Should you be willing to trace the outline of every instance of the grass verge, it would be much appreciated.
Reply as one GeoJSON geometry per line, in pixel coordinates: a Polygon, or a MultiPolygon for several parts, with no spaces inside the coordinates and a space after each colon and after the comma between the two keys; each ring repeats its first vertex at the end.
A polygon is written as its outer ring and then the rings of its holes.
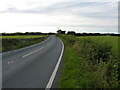
{"type": "Polygon", "coordinates": [[[1,36],[0,38],[5,39],[25,39],[38,38],[47,36],[49,35],[17,35],[13,36],[1,36]]]}
{"type": "Polygon", "coordinates": [[[2,47],[0,51],[2,52],[6,52],[12,50],[18,49],[34,44],[39,43],[43,41],[49,37],[47,36],[3,36],[2,41],[2,47]]]}
{"type": "Polygon", "coordinates": [[[58,37],[63,40],[63,41],[65,45],[64,58],[64,63],[61,78],[58,85],[58,88],[119,88],[120,86],[120,82],[118,76],[118,69],[119,69],[118,65],[120,62],[118,59],[118,37],[107,36],[103,36],[79,37],[64,35],[59,35],[58,37]]]}

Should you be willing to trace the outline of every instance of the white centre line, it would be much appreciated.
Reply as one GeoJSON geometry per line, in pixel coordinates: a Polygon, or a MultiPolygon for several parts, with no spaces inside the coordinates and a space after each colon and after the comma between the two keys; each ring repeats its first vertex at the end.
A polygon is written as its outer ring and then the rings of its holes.
{"type": "Polygon", "coordinates": [[[64,43],[60,40],[62,44],[62,50],[59,58],[57,63],[51,76],[48,83],[47,84],[46,89],[44,90],[47,90],[51,88],[55,77],[57,72],[62,58],[64,51],[64,43]]]}
{"type": "Polygon", "coordinates": [[[36,52],[42,49],[44,47],[42,47],[38,49],[25,55],[21,57],[23,57],[23,58],[27,56],[36,52]]]}
{"type": "Polygon", "coordinates": [[[8,64],[15,62],[13,61],[8,61],[8,64]]]}
{"type": "Polygon", "coordinates": [[[50,43],[48,43],[47,45],[48,47],[50,43]]]}

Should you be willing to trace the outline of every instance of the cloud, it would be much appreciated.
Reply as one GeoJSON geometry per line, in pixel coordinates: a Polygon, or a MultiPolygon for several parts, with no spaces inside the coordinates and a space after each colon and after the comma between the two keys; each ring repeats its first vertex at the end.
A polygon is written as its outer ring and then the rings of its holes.
{"type": "Polygon", "coordinates": [[[51,2],[47,0],[43,1],[37,0],[22,0],[18,1],[14,0],[9,0],[11,1],[5,0],[0,0],[4,2],[1,4],[0,13],[1,14],[0,17],[1,19],[0,23],[4,24],[2,28],[6,27],[4,26],[22,27],[32,27],[32,28],[44,26],[55,26],[55,27],[59,26],[63,27],[64,26],[68,27],[72,26],[78,31],[79,31],[78,28],[83,30],[90,31],[91,29],[91,32],[96,30],[97,31],[104,31],[104,29],[107,33],[107,30],[115,31],[116,33],[117,29],[117,25],[118,13],[117,11],[118,7],[118,3],[116,2],[98,2],[95,0],[93,0],[97,2],[91,2],[91,0],[85,0],[90,2],[84,2],[72,1],[72,0],[68,2],[67,0],[65,1],[59,1],[57,2],[53,1],[51,2]]]}
{"type": "Polygon", "coordinates": [[[101,2],[102,3],[98,2],[61,2],[57,3],[52,3],[46,4],[42,4],[42,7],[40,3],[34,3],[31,5],[31,3],[27,3],[28,7],[30,7],[28,6],[33,7],[28,9],[26,8],[22,9],[17,7],[12,7],[12,6],[3,11],[0,12],[10,12],[25,13],[30,13],[45,14],[63,14],[67,13],[77,15],[82,15],[87,17],[100,18],[112,18],[117,17],[115,18],[119,17],[117,15],[117,10],[118,8],[117,3],[113,3],[103,2],[105,3],[101,2]]]}

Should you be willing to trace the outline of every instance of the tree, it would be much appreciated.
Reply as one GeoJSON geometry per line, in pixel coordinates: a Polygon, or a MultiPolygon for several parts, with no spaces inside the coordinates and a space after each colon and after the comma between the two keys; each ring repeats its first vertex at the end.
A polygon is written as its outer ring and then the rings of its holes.
{"type": "Polygon", "coordinates": [[[60,28],[57,32],[59,34],[65,34],[66,31],[62,31],[60,28]]]}

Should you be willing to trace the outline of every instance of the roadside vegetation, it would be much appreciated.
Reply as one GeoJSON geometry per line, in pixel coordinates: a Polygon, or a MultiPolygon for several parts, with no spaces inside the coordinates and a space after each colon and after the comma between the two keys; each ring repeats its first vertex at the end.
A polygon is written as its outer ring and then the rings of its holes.
{"type": "Polygon", "coordinates": [[[47,36],[49,35],[18,35],[14,36],[1,36],[0,38],[5,39],[25,39],[38,38],[47,36]]]}
{"type": "Polygon", "coordinates": [[[119,51],[118,48],[118,36],[81,36],[63,35],[58,35],[59,38],[63,40],[65,47],[64,56],[63,60],[64,59],[61,77],[58,86],[58,88],[120,88],[119,72],[119,66],[120,62],[118,56],[119,51]]]}
{"type": "Polygon", "coordinates": [[[17,36],[4,36],[0,37],[0,38],[2,41],[2,48],[1,46],[0,50],[1,48],[0,53],[2,52],[6,52],[12,50],[18,49],[34,44],[39,43],[45,40],[46,38],[47,40],[48,35],[40,35],[42,36],[38,35],[19,35],[17,36]]]}

